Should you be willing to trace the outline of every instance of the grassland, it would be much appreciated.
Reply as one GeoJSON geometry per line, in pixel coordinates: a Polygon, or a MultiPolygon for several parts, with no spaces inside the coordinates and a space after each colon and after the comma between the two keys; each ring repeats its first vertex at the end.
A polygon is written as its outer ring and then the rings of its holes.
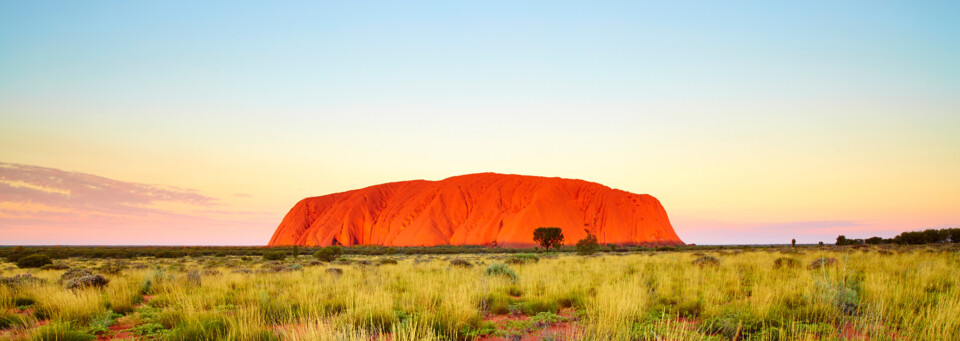
{"type": "Polygon", "coordinates": [[[174,258],[141,257],[124,259],[61,258],[46,269],[18,269],[11,262],[0,264],[3,278],[0,291],[0,340],[84,340],[122,338],[144,340],[727,340],[803,340],[858,339],[883,340],[951,340],[960,334],[960,288],[957,282],[960,254],[954,243],[928,246],[790,247],[758,249],[608,252],[585,257],[569,253],[417,255],[346,255],[333,262],[321,262],[307,255],[270,262],[254,256],[209,255],[174,258]],[[81,268],[106,277],[108,285],[67,289],[64,273],[81,268]]]}

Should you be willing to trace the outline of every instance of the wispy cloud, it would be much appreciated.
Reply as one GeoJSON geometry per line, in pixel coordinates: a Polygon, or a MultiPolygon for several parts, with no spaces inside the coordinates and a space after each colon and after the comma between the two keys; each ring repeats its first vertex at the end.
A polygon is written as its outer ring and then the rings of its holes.
{"type": "Polygon", "coordinates": [[[150,212],[149,205],[161,202],[173,202],[207,207],[216,205],[217,199],[200,194],[193,190],[164,186],[125,182],[94,175],[35,166],[5,163],[0,163],[0,202],[15,202],[35,204],[53,207],[62,207],[99,213],[110,214],[119,213],[150,212]]]}
{"type": "Polygon", "coordinates": [[[22,164],[0,163],[0,244],[30,242],[93,244],[108,243],[137,244],[179,243],[196,244],[256,244],[258,240],[267,238],[276,218],[275,213],[249,211],[233,209],[216,198],[201,193],[195,190],[166,186],[120,181],[96,175],[22,164]],[[233,233],[224,234],[224,228],[237,227],[233,233]],[[252,230],[264,236],[244,235],[252,230]],[[50,236],[37,236],[41,232],[50,236]],[[250,238],[245,241],[240,236],[250,238]]]}

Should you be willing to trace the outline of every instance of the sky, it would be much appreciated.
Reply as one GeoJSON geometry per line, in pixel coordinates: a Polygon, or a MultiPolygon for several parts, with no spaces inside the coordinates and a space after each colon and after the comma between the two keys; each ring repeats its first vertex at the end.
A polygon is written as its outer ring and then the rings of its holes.
{"type": "Polygon", "coordinates": [[[890,237],[907,230],[960,226],[960,20],[960,2],[813,1],[791,2],[419,1],[258,2],[0,1],[0,245],[265,245],[286,211],[302,198],[402,180],[437,180],[466,173],[493,172],[583,179],[635,193],[650,193],[662,202],[678,235],[687,243],[715,244],[832,242],[839,233],[851,238],[890,237]]]}

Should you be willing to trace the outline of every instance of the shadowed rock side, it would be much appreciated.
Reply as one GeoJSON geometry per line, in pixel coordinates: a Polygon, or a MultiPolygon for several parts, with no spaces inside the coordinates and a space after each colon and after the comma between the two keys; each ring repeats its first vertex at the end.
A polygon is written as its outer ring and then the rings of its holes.
{"type": "Polygon", "coordinates": [[[580,180],[488,173],[452,177],[439,181],[418,180],[388,183],[345,192],[303,199],[288,212],[269,242],[269,246],[291,245],[314,246],[376,244],[390,246],[491,245],[518,247],[534,246],[533,231],[539,227],[554,226],[562,228],[567,245],[571,245],[586,236],[585,229],[598,236],[599,243],[676,245],[684,244],[675,233],[660,202],[651,195],[635,194],[580,180]]]}

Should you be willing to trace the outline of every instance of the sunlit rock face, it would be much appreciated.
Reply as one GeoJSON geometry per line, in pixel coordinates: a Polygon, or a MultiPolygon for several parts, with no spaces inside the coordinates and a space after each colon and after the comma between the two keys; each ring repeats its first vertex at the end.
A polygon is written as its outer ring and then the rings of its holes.
{"type": "Polygon", "coordinates": [[[596,235],[601,244],[639,245],[682,245],[659,201],[651,195],[630,193],[583,180],[488,173],[481,173],[453,177],[438,181],[417,180],[388,183],[345,192],[303,199],[288,212],[270,240],[269,246],[294,245],[307,246],[356,245],[417,246],[452,245],[494,245],[510,247],[534,247],[533,232],[537,227],[561,227],[567,244],[572,244],[586,236],[587,231],[596,235]]]}

